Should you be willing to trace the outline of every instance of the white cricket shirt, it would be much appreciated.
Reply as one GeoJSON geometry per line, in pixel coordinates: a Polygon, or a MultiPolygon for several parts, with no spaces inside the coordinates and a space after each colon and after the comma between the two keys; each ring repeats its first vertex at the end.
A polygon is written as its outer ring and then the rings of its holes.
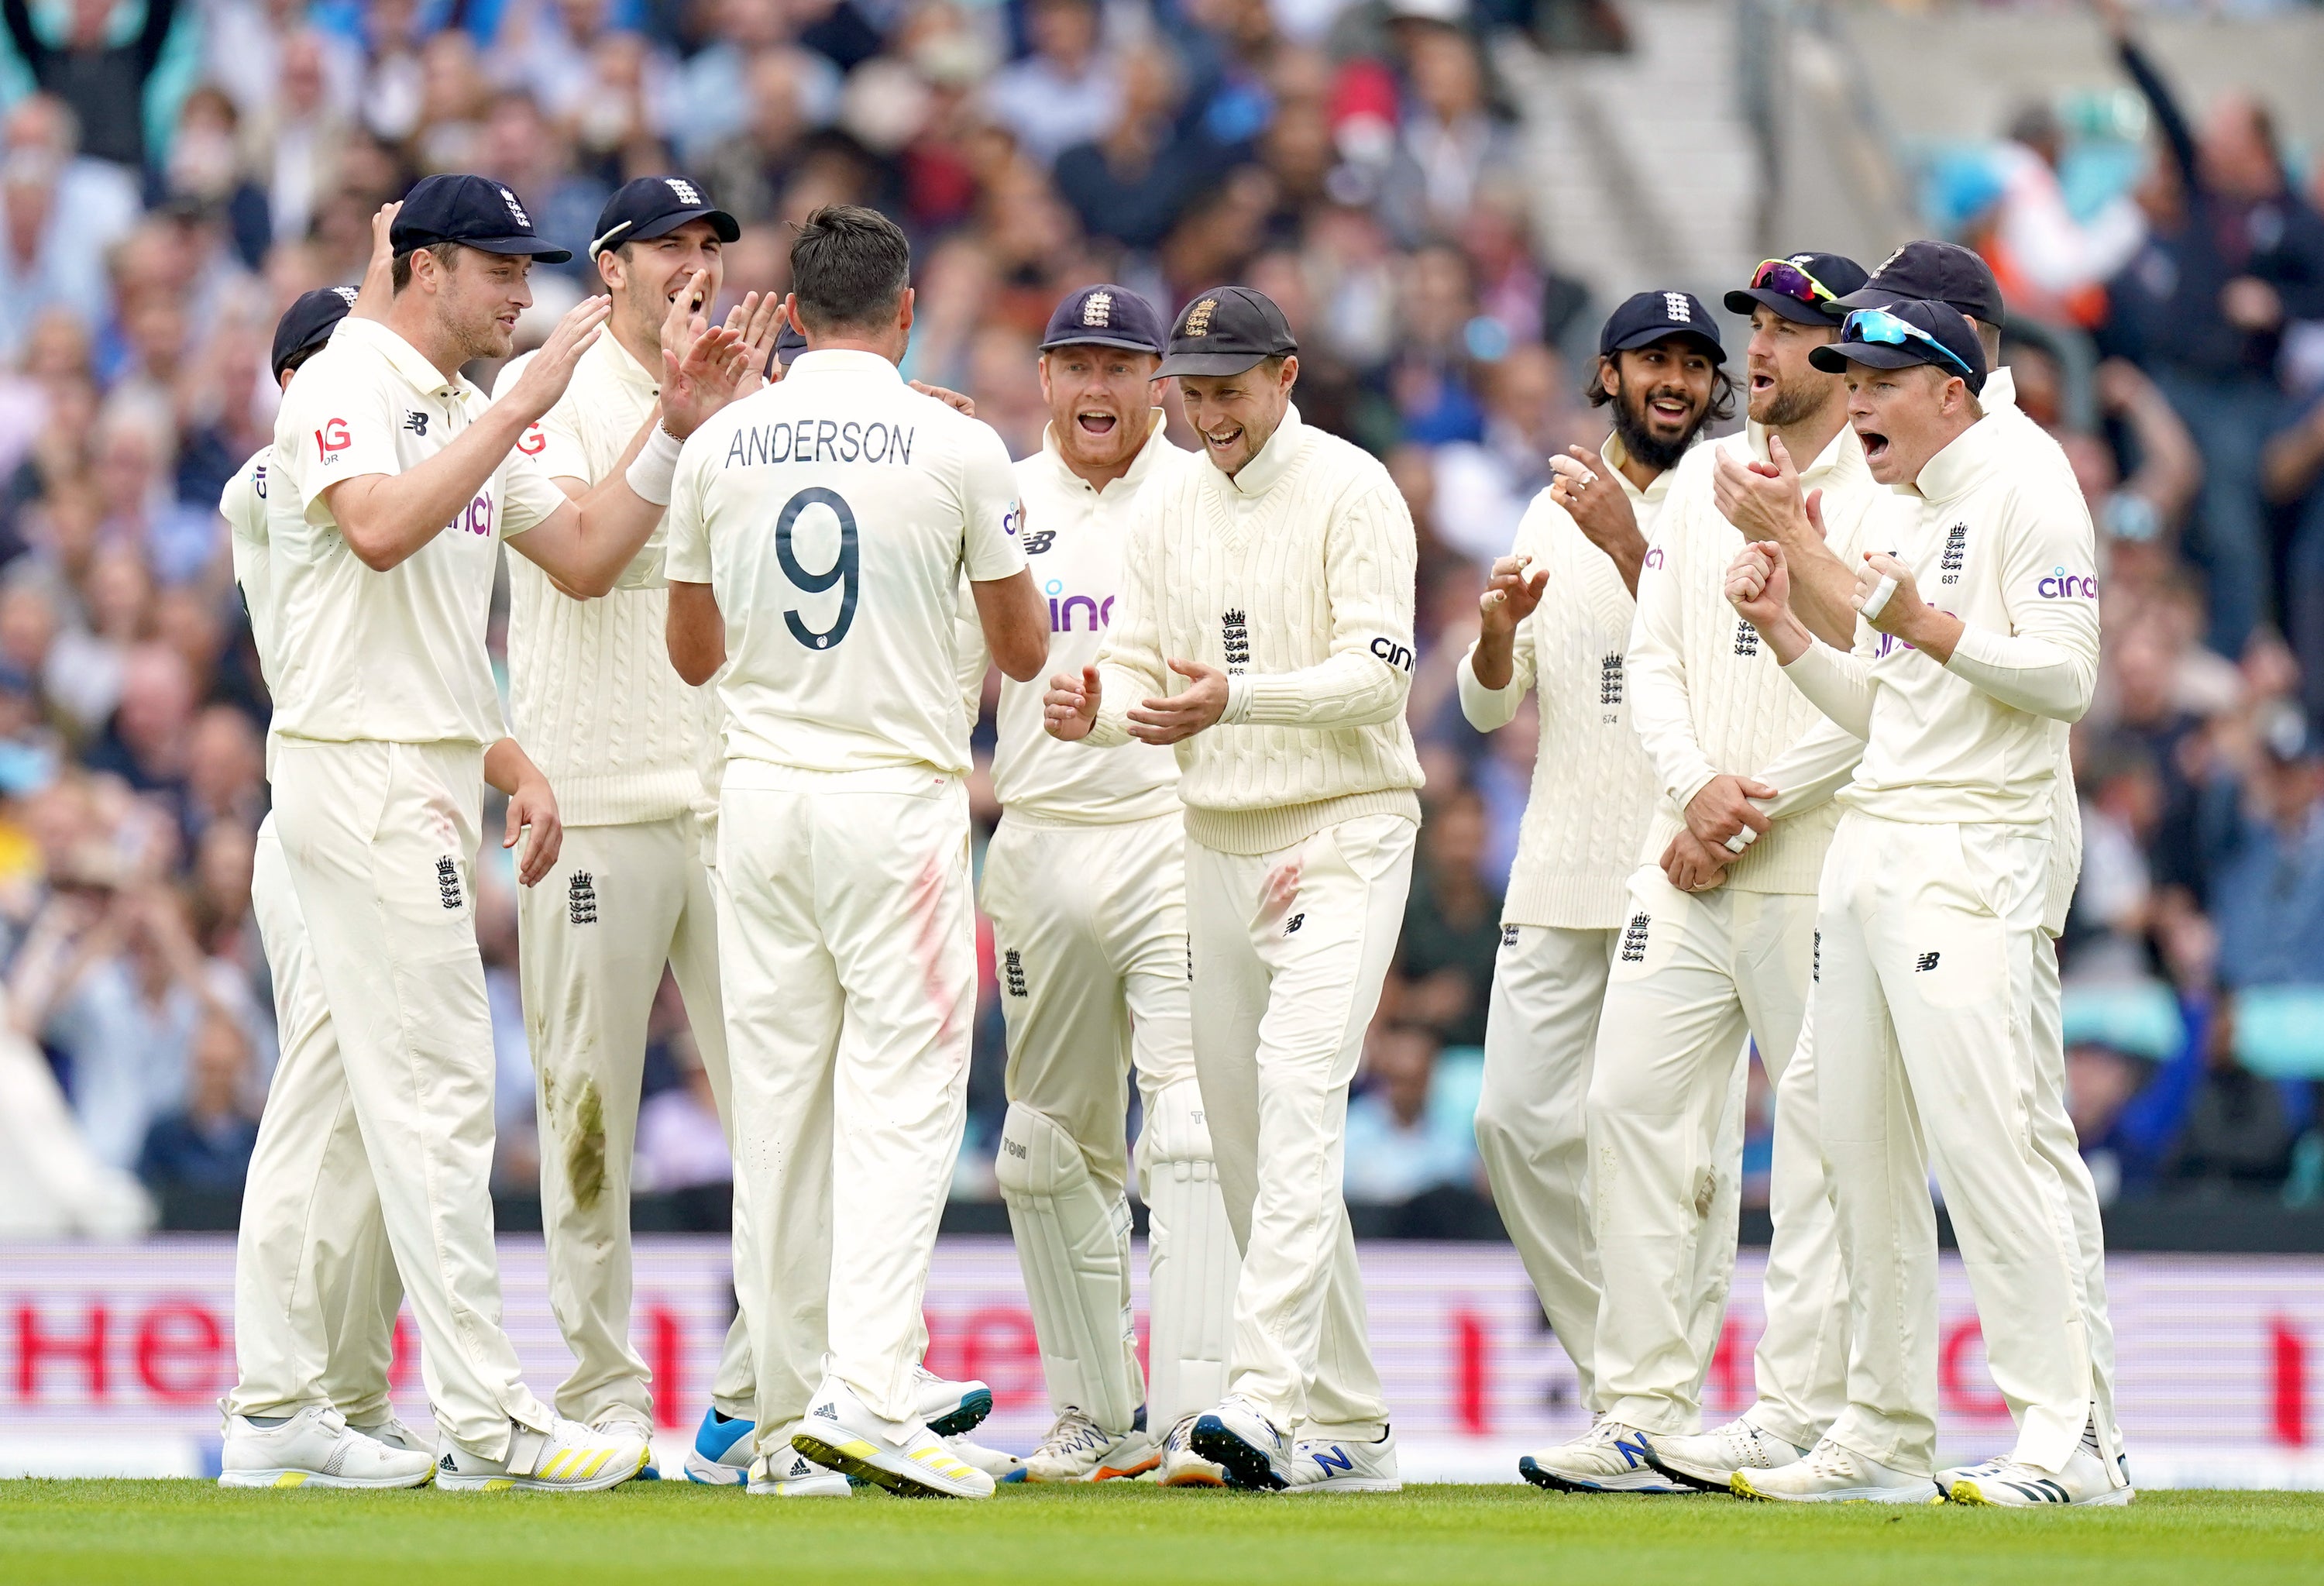
{"type": "Polygon", "coordinates": [[[464,376],[446,376],[401,337],[378,322],[350,318],[301,369],[279,410],[267,478],[267,530],[280,613],[274,730],[287,736],[328,741],[466,742],[488,745],[506,734],[484,637],[501,539],[526,530],[568,503],[531,457],[512,450],[456,516],[411,556],[386,572],[373,571],[354,554],[331,512],[326,492],[348,479],[406,472],[444,449],[484,411],[485,395],[464,376]]]}
{"type": "Polygon", "coordinates": [[[279,622],[266,523],[270,446],[260,447],[226,484],[218,507],[230,530],[229,545],[235,579],[243,597],[262,674],[271,694],[278,687],[276,672],[279,622]]]}
{"type": "Polygon", "coordinates": [[[1902,641],[1859,623],[1857,652],[1844,655],[1817,641],[1784,672],[1842,731],[1865,739],[1863,761],[1840,802],[1894,820],[2052,825],[2059,762],[2052,723],[2079,719],[2095,689],[2099,633],[2094,533],[2085,502],[2070,479],[2027,462],[2002,424],[1987,414],[1945,447],[1864,527],[1865,549],[1890,551],[1913,570],[1923,598],[1966,624],[1950,660],[1941,665],[1902,641]]]}
{"type": "MultiPolygon", "coordinates": [[[[1104,824],[1151,818],[1177,812],[1177,758],[1169,747],[1132,742],[1111,752],[1055,739],[1045,731],[1043,698],[1050,674],[1075,675],[1095,661],[1122,586],[1129,532],[1144,487],[1149,480],[1195,466],[1201,459],[1167,440],[1160,410],[1154,410],[1147,440],[1126,475],[1099,491],[1067,467],[1049,426],[1040,451],[1014,465],[1026,521],[1019,539],[1049,618],[1051,633],[1048,668],[1032,683],[1002,680],[997,715],[997,744],[992,770],[996,795],[1011,816],[1056,824],[1104,824]]],[[[963,588],[964,675],[982,678],[988,653],[972,602],[963,588]]]]}
{"type": "Polygon", "coordinates": [[[908,388],[895,365],[873,353],[834,348],[801,354],[781,383],[727,406],[686,442],[666,522],[668,577],[711,586],[724,622],[727,661],[715,686],[726,711],[725,775],[738,786],[753,785],[759,765],[816,772],[966,773],[969,728],[956,677],[958,581],[1003,579],[1024,567],[1015,474],[1004,445],[991,429],[908,388]]]}
{"type": "MultiPolygon", "coordinates": [[[[579,601],[559,591],[544,571],[521,558],[511,558],[508,653],[512,726],[555,788],[567,826],[657,821],[702,808],[715,705],[711,688],[687,687],[669,661],[666,638],[668,595],[662,568],[664,528],[659,525],[604,597],[579,601]]],[[[591,487],[610,476],[659,399],[658,378],[608,332],[582,355],[564,396],[518,443],[547,475],[591,487]]],[[[503,371],[497,390],[510,390],[527,359],[518,359],[503,371]]]]}

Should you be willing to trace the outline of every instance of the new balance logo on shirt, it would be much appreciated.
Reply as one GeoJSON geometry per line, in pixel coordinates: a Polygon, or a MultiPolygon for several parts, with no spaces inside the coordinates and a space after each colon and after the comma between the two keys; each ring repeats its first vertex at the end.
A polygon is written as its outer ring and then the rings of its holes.
{"type": "Polygon", "coordinates": [[[1915,961],[1914,967],[1915,973],[1923,973],[1933,971],[1939,964],[1941,954],[1935,950],[1920,954],[1915,961]]]}
{"type": "Polygon", "coordinates": [[[1286,937],[1299,930],[1304,924],[1305,917],[1304,912],[1292,916],[1286,925],[1283,935],[1286,937]]]}
{"type": "Polygon", "coordinates": [[[425,410],[407,410],[402,428],[415,436],[425,437],[429,429],[429,416],[425,410]]]}

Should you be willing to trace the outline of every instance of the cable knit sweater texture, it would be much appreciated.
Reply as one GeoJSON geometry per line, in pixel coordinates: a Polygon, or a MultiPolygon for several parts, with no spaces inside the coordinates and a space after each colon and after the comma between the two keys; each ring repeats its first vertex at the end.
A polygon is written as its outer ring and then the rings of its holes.
{"type": "Polygon", "coordinates": [[[1330,825],[1365,815],[1392,812],[1416,820],[1423,775],[1403,714],[1411,679],[1416,546],[1409,512],[1384,466],[1360,448],[1301,422],[1295,406],[1261,450],[1233,479],[1205,464],[1148,484],[1130,539],[1121,597],[1098,661],[1103,698],[1089,743],[1102,748],[1129,742],[1127,712],[1145,697],[1181,693],[1188,680],[1167,669],[1170,659],[1202,661],[1229,673],[1229,704],[1220,723],[1176,745],[1188,835],[1218,851],[1255,855],[1288,848],[1330,825]]]}
{"type": "MultiPolygon", "coordinates": [[[[1572,929],[1618,929],[1630,915],[1626,881],[1636,867],[1656,791],[1653,770],[1633,725],[1628,648],[1636,604],[1615,566],[1544,491],[1535,497],[1519,526],[1512,553],[1550,571],[1541,603],[1513,636],[1511,682],[1500,690],[1486,690],[1475,677],[1473,646],[1456,673],[1463,714],[1479,731],[1493,731],[1515,718],[1526,688],[1536,690],[1539,715],[1539,747],[1502,915],[1504,924],[1572,929]]],[[[1639,493],[1609,459],[1643,531],[1651,536],[1672,475],[1664,473],[1647,492],[1639,493]]]]}
{"type": "MultiPolygon", "coordinates": [[[[1720,512],[1712,496],[1713,463],[1721,450],[1745,462],[1768,458],[1765,430],[1754,423],[1745,432],[1699,446],[1672,472],[1670,493],[1639,581],[1637,621],[1630,642],[1638,732],[1655,767],[1660,791],[1640,862],[1655,862],[1683,825],[1684,806],[1718,774],[1755,776],[1820,723],[1820,716],[1725,597],[1725,577],[1744,539],[1720,512]]],[[[1725,885],[1738,891],[1814,894],[1838,814],[1835,780],[1798,811],[1779,819],[1729,868],[1725,885]]],[[[1801,473],[1803,489],[1821,492],[1828,545],[1845,563],[1857,562],[1866,515],[1886,493],[1873,480],[1852,430],[1844,428],[1801,473]]]]}

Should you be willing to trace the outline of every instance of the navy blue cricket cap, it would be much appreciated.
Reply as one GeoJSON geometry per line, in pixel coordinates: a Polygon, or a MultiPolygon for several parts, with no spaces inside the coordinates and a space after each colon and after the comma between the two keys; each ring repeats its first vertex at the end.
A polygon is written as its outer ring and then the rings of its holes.
{"type": "Polygon", "coordinates": [[[1223,286],[1197,294],[1181,312],[1172,331],[1165,358],[1156,377],[1186,374],[1221,376],[1240,373],[1266,359],[1296,354],[1298,345],[1281,309],[1263,293],[1244,286],[1223,286]]]}
{"type": "Polygon", "coordinates": [[[342,286],[309,290],[299,297],[279,320],[272,342],[272,368],[278,384],[286,371],[303,360],[304,356],[327,343],[338,324],[350,312],[357,295],[355,288],[342,286]]]}
{"type": "Polygon", "coordinates": [[[1724,364],[1726,355],[1715,317],[1697,297],[1683,290],[1651,290],[1637,293],[1618,306],[1601,330],[1599,352],[1602,357],[1644,346],[1674,335],[1691,336],[1706,345],[1714,364],[1724,364]]]}
{"type": "Polygon", "coordinates": [[[1905,244],[1877,266],[1864,287],[1842,299],[1845,309],[1888,307],[1901,300],[1941,301],[1969,318],[1998,327],[2006,325],[2004,298],[1997,279],[1984,259],[1971,249],[1948,242],[1924,239],[1905,244]]]}
{"type": "Polygon", "coordinates": [[[391,230],[391,245],[397,255],[437,244],[454,243],[499,255],[530,255],[548,264],[570,261],[571,251],[558,247],[536,234],[530,217],[512,189],[494,180],[471,174],[447,174],[424,177],[407,193],[391,230]]]}
{"type": "Polygon", "coordinates": [[[708,220],[721,244],[732,244],[739,238],[741,227],[733,217],[712,206],[699,185],[679,175],[637,178],[616,190],[602,207],[587,252],[590,257],[623,244],[661,237],[696,219],[708,220]]]}
{"type": "Polygon", "coordinates": [[[1812,348],[1808,355],[1812,365],[1828,373],[1843,373],[1849,363],[1885,369],[1927,364],[1962,379],[1973,394],[1981,392],[1987,374],[1981,342],[1969,318],[1950,304],[1939,301],[1899,300],[1871,309],[1851,311],[1840,340],[1812,348]],[[1924,335],[1876,323],[1882,314],[1924,335]]]}
{"type": "Polygon", "coordinates": [[[1814,251],[1803,251],[1764,261],[1755,270],[1749,286],[1727,291],[1722,301],[1729,311],[1748,317],[1757,308],[1765,307],[1787,320],[1828,327],[1841,321],[1848,311],[1838,300],[1861,289],[1869,278],[1861,265],[1846,256],[1814,251]]]}
{"type": "Polygon", "coordinates": [[[1076,290],[1064,297],[1051,316],[1039,347],[1045,352],[1071,345],[1102,346],[1165,355],[1169,334],[1157,310],[1141,294],[1115,283],[1102,283],[1076,290]]]}

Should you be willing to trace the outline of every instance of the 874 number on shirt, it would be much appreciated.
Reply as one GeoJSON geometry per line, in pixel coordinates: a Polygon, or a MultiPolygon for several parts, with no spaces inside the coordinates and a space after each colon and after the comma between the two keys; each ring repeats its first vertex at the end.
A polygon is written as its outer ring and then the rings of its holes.
{"type": "Polygon", "coordinates": [[[829,629],[818,632],[807,626],[795,609],[784,612],[786,625],[796,641],[807,649],[825,651],[837,645],[851,629],[860,595],[860,554],[856,520],[848,503],[836,492],[815,485],[797,492],[785,504],[776,519],[774,540],[778,561],[786,577],[803,594],[816,595],[841,586],[843,593],[837,617],[829,629]],[[825,507],[836,518],[840,535],[837,551],[830,567],[811,573],[799,561],[794,543],[794,527],[806,509],[818,505],[825,507]]]}

